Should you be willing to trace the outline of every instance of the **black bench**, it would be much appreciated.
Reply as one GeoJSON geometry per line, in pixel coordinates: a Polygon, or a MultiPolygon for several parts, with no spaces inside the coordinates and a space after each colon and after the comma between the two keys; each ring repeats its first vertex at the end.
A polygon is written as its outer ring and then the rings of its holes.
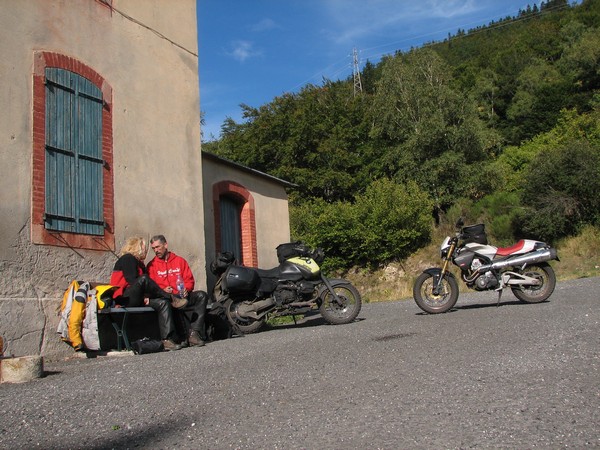
{"type": "Polygon", "coordinates": [[[148,306],[142,307],[129,307],[109,308],[98,310],[98,314],[104,314],[109,315],[112,325],[117,335],[117,350],[120,351],[123,349],[122,343],[127,350],[131,350],[131,347],[127,332],[127,325],[130,313],[131,314],[150,312],[154,312],[154,309],[148,306]],[[121,316],[119,321],[116,316],[121,316]]]}
{"type": "MultiPolygon", "coordinates": [[[[147,305],[142,307],[125,307],[113,308],[99,309],[97,314],[108,315],[117,336],[117,350],[121,352],[124,344],[125,350],[131,350],[130,341],[128,335],[128,328],[127,328],[129,316],[131,314],[137,314],[142,313],[155,312],[155,310],[147,305]]],[[[207,304],[207,311],[211,309],[212,304],[207,304]]]]}

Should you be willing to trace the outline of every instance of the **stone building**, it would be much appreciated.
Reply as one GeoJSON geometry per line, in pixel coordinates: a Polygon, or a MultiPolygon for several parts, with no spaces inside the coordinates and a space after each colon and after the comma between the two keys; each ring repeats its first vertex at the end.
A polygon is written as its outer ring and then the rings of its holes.
{"type": "Polygon", "coordinates": [[[201,153],[196,0],[3,0],[0,21],[1,78],[0,163],[0,336],[5,337],[6,353],[60,355],[69,349],[56,338],[57,311],[61,296],[71,280],[108,280],[121,245],[128,236],[164,234],[173,250],[188,260],[197,280],[197,288],[207,289],[207,262],[224,246],[238,246],[244,264],[267,266],[276,262],[274,246],[289,239],[289,220],[284,182],[201,153]]]}

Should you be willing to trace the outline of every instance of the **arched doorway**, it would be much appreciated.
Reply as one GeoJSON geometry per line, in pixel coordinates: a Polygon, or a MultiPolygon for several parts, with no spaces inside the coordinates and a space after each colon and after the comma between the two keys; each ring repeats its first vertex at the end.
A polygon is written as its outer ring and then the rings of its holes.
{"type": "Polygon", "coordinates": [[[220,226],[221,230],[220,241],[220,252],[228,251],[233,253],[238,260],[242,260],[242,249],[241,214],[243,206],[239,200],[227,194],[220,196],[219,200],[220,210],[220,226]]]}
{"type": "Polygon", "coordinates": [[[224,251],[233,251],[239,263],[247,266],[258,267],[254,197],[246,188],[232,181],[222,181],[213,185],[213,198],[215,233],[215,245],[217,253],[224,251]]]}

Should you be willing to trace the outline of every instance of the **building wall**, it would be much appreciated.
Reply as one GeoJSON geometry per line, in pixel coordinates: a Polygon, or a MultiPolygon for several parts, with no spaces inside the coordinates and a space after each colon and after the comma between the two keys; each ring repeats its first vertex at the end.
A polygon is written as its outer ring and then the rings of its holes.
{"type": "MultiPolygon", "coordinates": [[[[275,249],[279,244],[290,241],[290,232],[288,198],[284,185],[266,177],[261,177],[211,158],[203,158],[203,175],[205,212],[206,248],[206,257],[207,267],[214,260],[217,253],[217,239],[211,238],[217,234],[214,226],[215,202],[213,186],[226,182],[247,190],[252,199],[255,225],[256,257],[252,264],[264,269],[269,269],[278,265],[277,257],[275,249]]],[[[215,277],[207,273],[209,288],[214,284],[215,277]]],[[[250,224],[243,224],[242,228],[250,226],[250,224]]]]}
{"type": "Polygon", "coordinates": [[[112,8],[97,0],[3,0],[0,18],[0,78],[2,82],[0,89],[0,156],[0,274],[0,334],[4,337],[7,353],[57,355],[69,348],[56,339],[57,310],[62,294],[71,279],[108,280],[119,249],[126,238],[133,235],[165,234],[173,250],[188,259],[201,288],[206,287],[203,199],[201,178],[200,127],[196,15],[196,0],[112,0],[112,8]],[[41,52],[57,53],[72,58],[99,74],[111,86],[112,138],[113,160],[111,169],[114,185],[114,244],[102,250],[32,243],[32,177],[34,161],[32,157],[35,56],[41,52]]]}

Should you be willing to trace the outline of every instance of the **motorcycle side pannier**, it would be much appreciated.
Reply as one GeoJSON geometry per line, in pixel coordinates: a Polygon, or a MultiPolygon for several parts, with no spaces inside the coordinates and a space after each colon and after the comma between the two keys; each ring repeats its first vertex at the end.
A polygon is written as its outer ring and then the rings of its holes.
{"type": "Polygon", "coordinates": [[[277,255],[279,263],[282,263],[288,259],[293,257],[310,256],[312,250],[304,244],[298,241],[298,242],[287,243],[281,244],[276,247],[277,255]]]}
{"type": "Polygon", "coordinates": [[[461,238],[465,243],[477,243],[487,245],[488,242],[484,224],[478,224],[470,226],[464,227],[463,226],[461,238]]]}
{"type": "Polygon", "coordinates": [[[253,294],[257,292],[259,288],[261,280],[258,274],[254,269],[240,266],[230,266],[226,271],[224,278],[224,290],[229,294],[233,295],[241,293],[246,294],[251,293],[253,294]]]}

